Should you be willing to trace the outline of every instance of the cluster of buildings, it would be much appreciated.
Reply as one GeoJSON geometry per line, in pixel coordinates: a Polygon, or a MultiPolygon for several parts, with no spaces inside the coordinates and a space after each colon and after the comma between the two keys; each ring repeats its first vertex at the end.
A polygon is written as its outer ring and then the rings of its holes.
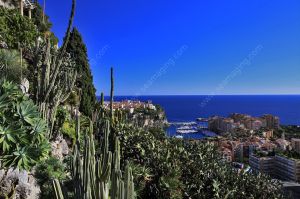
{"type": "MultiPolygon", "coordinates": [[[[116,109],[120,110],[124,110],[128,111],[132,114],[136,109],[145,109],[156,110],[156,106],[152,103],[152,101],[143,102],[136,100],[122,100],[124,101],[113,102],[113,109],[116,110],[116,109]]],[[[108,101],[104,102],[104,107],[107,109],[111,108],[110,107],[110,102],[106,102],[108,101]]]]}
{"type": "Polygon", "coordinates": [[[295,159],[280,155],[275,154],[270,156],[260,156],[255,154],[251,154],[249,159],[249,163],[253,171],[267,174],[275,178],[279,179],[283,181],[296,182],[300,182],[300,159],[295,159]]]}
{"type": "MultiPolygon", "coordinates": [[[[243,162],[248,159],[253,152],[256,151],[271,152],[276,150],[279,151],[294,151],[294,152],[299,154],[300,156],[300,139],[298,139],[294,138],[289,141],[283,138],[278,139],[274,140],[271,140],[265,137],[252,136],[244,140],[233,140],[225,139],[219,140],[217,144],[218,144],[219,150],[223,156],[223,158],[230,162],[236,161],[237,162],[243,162]]],[[[268,133],[266,134],[273,132],[271,131],[265,133],[268,133]]]]}
{"type": "MultiPolygon", "coordinates": [[[[300,158],[298,159],[278,154],[271,154],[271,155],[267,153],[269,151],[262,151],[259,153],[254,153],[250,154],[249,163],[252,169],[255,171],[268,174],[274,177],[285,181],[289,181],[300,182],[300,158]]],[[[300,156],[300,139],[292,138],[289,146],[284,149],[287,150],[292,151],[295,153],[299,154],[299,158],[300,156]]]]}
{"type": "MultiPolygon", "coordinates": [[[[113,110],[119,110],[123,111],[128,122],[136,126],[143,127],[163,127],[167,125],[168,123],[167,119],[166,119],[164,111],[152,103],[152,101],[148,101],[144,102],[136,100],[122,100],[124,101],[119,101],[113,102],[113,110]]],[[[106,109],[110,109],[110,102],[104,102],[104,108],[106,109]]]]}
{"type": "Polygon", "coordinates": [[[244,141],[240,141],[222,140],[218,142],[219,149],[223,156],[223,158],[229,162],[243,162],[247,161],[254,172],[259,172],[263,173],[268,174],[272,177],[285,181],[294,182],[300,182],[300,158],[299,159],[282,155],[284,153],[278,153],[274,151],[288,151],[299,154],[299,158],[300,156],[300,139],[293,138],[290,142],[282,138],[274,141],[267,139],[254,136],[244,141]]]}
{"type": "Polygon", "coordinates": [[[235,113],[233,114],[232,114],[228,117],[227,118],[216,116],[209,118],[208,125],[209,130],[221,133],[225,133],[237,128],[252,130],[258,130],[262,128],[273,129],[278,129],[279,127],[279,118],[275,116],[268,114],[264,115],[260,117],[253,117],[249,115],[243,114],[235,113]]]}
{"type": "MultiPolygon", "coordinates": [[[[269,155],[264,156],[264,155],[251,154],[250,156],[249,163],[252,170],[256,173],[263,173],[281,181],[283,184],[283,189],[287,195],[291,198],[300,198],[300,159],[291,158],[283,155],[279,155],[275,154],[269,155]]],[[[299,138],[297,142],[300,142],[299,138]]]]}
{"type": "Polygon", "coordinates": [[[279,118],[272,115],[264,115],[260,117],[253,117],[243,114],[232,114],[226,118],[215,116],[210,118],[208,122],[209,129],[216,132],[222,133],[231,132],[228,136],[220,138],[217,142],[219,150],[225,160],[232,163],[235,168],[244,169],[244,165],[249,165],[246,169],[256,173],[263,173],[268,175],[283,182],[283,186],[284,190],[287,194],[291,194],[292,198],[300,198],[300,139],[293,138],[288,140],[285,137],[284,132],[281,138],[277,139],[274,136],[274,130],[279,129],[279,118]],[[245,136],[243,136],[243,132],[247,132],[245,136]],[[236,163],[239,167],[235,167],[236,163]]]}
{"type": "Polygon", "coordinates": [[[233,140],[225,139],[219,140],[217,144],[218,144],[219,150],[222,154],[223,158],[229,162],[243,162],[249,159],[251,153],[252,154],[255,150],[272,151],[278,149],[284,150],[288,148],[290,146],[290,142],[282,138],[271,141],[270,138],[272,138],[273,134],[273,130],[263,132],[263,137],[256,136],[252,136],[242,140],[242,139],[233,140]]]}
{"type": "Polygon", "coordinates": [[[279,179],[283,184],[284,191],[293,198],[300,198],[300,139],[293,138],[290,143],[289,148],[287,148],[288,152],[282,153],[271,153],[267,151],[261,151],[254,153],[250,154],[249,160],[249,164],[252,170],[257,173],[262,173],[267,174],[273,178],[279,179]]]}

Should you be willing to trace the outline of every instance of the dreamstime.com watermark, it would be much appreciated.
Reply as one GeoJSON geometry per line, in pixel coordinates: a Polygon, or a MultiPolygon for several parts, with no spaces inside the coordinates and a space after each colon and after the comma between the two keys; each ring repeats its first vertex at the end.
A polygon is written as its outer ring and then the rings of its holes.
{"type": "Polygon", "coordinates": [[[232,71],[226,77],[226,78],[222,80],[220,84],[216,87],[214,91],[203,100],[200,105],[202,109],[203,108],[212,100],[212,98],[216,95],[226,87],[233,79],[239,75],[241,75],[242,71],[246,66],[250,66],[251,65],[254,58],[262,51],[263,47],[262,45],[258,45],[254,50],[250,52],[246,58],[232,71]]]}
{"type": "Polygon", "coordinates": [[[144,93],[153,85],[155,81],[156,81],[160,78],[165,74],[166,74],[169,68],[174,66],[176,65],[176,61],[181,57],[188,48],[188,46],[187,45],[183,45],[166,61],[158,71],[150,77],[135,95],[135,97],[141,96],[144,93]]]}
{"type": "Polygon", "coordinates": [[[103,46],[97,53],[95,59],[91,59],[90,61],[91,65],[97,65],[100,59],[101,60],[103,57],[111,47],[109,46],[111,45],[106,44],[108,45],[103,46]]]}

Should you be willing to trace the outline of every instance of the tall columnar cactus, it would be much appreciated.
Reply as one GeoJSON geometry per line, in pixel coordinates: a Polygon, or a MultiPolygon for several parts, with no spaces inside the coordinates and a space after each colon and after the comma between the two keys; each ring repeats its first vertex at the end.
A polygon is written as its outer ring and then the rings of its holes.
{"type": "Polygon", "coordinates": [[[124,199],[130,199],[135,198],[134,185],[132,171],[131,167],[128,166],[128,162],[126,165],[125,171],[124,182],[124,199]]]}
{"type": "Polygon", "coordinates": [[[100,107],[100,117],[103,118],[104,118],[105,114],[104,103],[104,94],[105,93],[101,92],[101,96],[100,107]]]}
{"type": "MultiPolygon", "coordinates": [[[[110,122],[106,119],[103,129],[103,136],[101,146],[101,152],[98,156],[95,152],[95,147],[92,133],[92,128],[90,129],[90,133],[85,139],[84,153],[80,154],[80,146],[79,139],[80,133],[79,120],[78,118],[77,127],[77,139],[76,146],[74,150],[74,155],[72,167],[72,176],[74,183],[74,192],[75,198],[80,199],[131,199],[135,198],[132,173],[130,168],[126,166],[124,178],[122,176],[122,172],[120,168],[120,147],[118,138],[115,138],[115,150],[113,154],[109,151],[110,122]]],[[[60,185],[57,181],[54,181],[54,189],[56,193],[57,199],[62,199],[63,196],[60,185]]]]}
{"type": "Polygon", "coordinates": [[[104,94],[105,93],[101,92],[101,99],[100,104],[103,108],[104,104],[104,94]]]}
{"type": "Polygon", "coordinates": [[[59,199],[64,199],[64,197],[63,192],[61,188],[60,183],[56,178],[54,181],[53,179],[53,187],[55,191],[56,198],[59,199]]]}
{"type": "Polygon", "coordinates": [[[113,123],[113,105],[114,89],[114,72],[112,67],[111,69],[111,83],[110,98],[110,114],[111,120],[113,123]]]}
{"type": "Polygon", "coordinates": [[[130,199],[135,198],[134,186],[132,173],[131,169],[128,165],[128,163],[126,163],[125,174],[124,172],[124,177],[122,177],[122,172],[120,168],[120,144],[118,139],[115,139],[115,149],[113,162],[112,175],[111,185],[112,187],[111,195],[111,199],[130,199]]]}
{"type": "Polygon", "coordinates": [[[53,128],[56,112],[58,105],[66,100],[72,91],[74,86],[77,74],[76,73],[75,64],[72,60],[70,56],[66,52],[66,48],[69,41],[71,27],[72,27],[75,12],[76,0],[72,0],[72,8],[70,17],[63,45],[60,49],[55,48],[50,42],[50,38],[46,36],[44,39],[37,39],[33,54],[34,54],[33,61],[35,75],[34,76],[35,80],[34,85],[37,85],[34,91],[35,93],[35,99],[40,108],[44,118],[48,120],[50,128],[50,134],[53,128]]]}

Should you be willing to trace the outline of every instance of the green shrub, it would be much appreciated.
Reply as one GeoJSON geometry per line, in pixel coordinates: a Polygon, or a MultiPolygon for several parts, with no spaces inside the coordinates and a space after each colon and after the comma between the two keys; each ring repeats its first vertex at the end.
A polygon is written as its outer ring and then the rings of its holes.
{"type": "Polygon", "coordinates": [[[68,111],[62,106],[59,106],[57,109],[54,125],[53,132],[55,136],[60,134],[62,128],[64,123],[65,123],[65,120],[66,122],[69,116],[69,115],[68,111]]]}
{"type": "Polygon", "coordinates": [[[48,157],[50,146],[48,140],[46,139],[47,125],[45,121],[41,117],[37,107],[28,97],[24,95],[16,85],[7,81],[3,81],[0,85],[0,157],[4,167],[16,167],[28,170],[38,163],[40,161],[48,157]]]}
{"type": "Polygon", "coordinates": [[[61,129],[61,131],[65,138],[66,137],[70,139],[71,139],[73,145],[75,144],[76,140],[76,134],[75,123],[71,121],[72,122],[68,121],[65,121],[63,124],[63,125],[61,129]]]}
{"type": "Polygon", "coordinates": [[[1,76],[6,78],[7,80],[12,81],[16,83],[20,83],[21,82],[21,78],[22,76],[24,77],[28,74],[25,61],[24,59],[22,65],[21,62],[21,57],[19,52],[15,50],[0,49],[0,68],[1,76]]]}
{"type": "Polygon", "coordinates": [[[216,147],[208,142],[193,142],[169,138],[164,133],[161,129],[141,129],[125,125],[118,127],[117,132],[121,132],[119,134],[122,145],[122,158],[123,162],[128,161],[132,162],[135,186],[137,188],[138,198],[186,198],[184,199],[219,198],[283,198],[281,190],[281,184],[277,181],[270,178],[264,175],[255,175],[244,171],[238,172],[221,159],[216,147]]]}
{"type": "MultiPolygon", "coordinates": [[[[72,141],[72,146],[74,146],[76,141],[76,122],[66,110],[62,108],[59,108],[56,118],[56,123],[61,123],[61,127],[59,128],[59,132],[66,138],[72,141]]],[[[82,132],[86,132],[89,128],[90,122],[89,118],[86,116],[81,116],[81,125],[80,127],[82,132]]],[[[83,135],[79,137],[80,143],[83,143],[84,141],[84,137],[83,135]]]]}
{"type": "Polygon", "coordinates": [[[32,21],[27,17],[22,16],[19,12],[19,10],[11,10],[3,8],[0,7],[0,35],[1,40],[5,42],[8,46],[10,48],[17,49],[21,44],[21,47],[26,47],[31,45],[35,41],[39,34],[36,27],[32,21]]]}
{"type": "Polygon", "coordinates": [[[65,165],[59,160],[53,157],[50,157],[50,158],[44,161],[37,165],[35,175],[36,178],[41,190],[40,198],[49,199],[55,198],[54,192],[52,188],[52,180],[54,179],[65,180],[66,178],[65,165]]]}

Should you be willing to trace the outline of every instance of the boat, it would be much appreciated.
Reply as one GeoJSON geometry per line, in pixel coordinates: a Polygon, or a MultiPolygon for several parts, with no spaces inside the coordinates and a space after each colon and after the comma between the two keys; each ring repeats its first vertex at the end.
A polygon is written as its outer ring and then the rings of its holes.
{"type": "Polygon", "coordinates": [[[198,130],[205,130],[209,128],[205,126],[198,126],[198,128],[197,126],[198,130]]]}
{"type": "Polygon", "coordinates": [[[183,136],[181,135],[177,135],[173,137],[180,139],[183,139],[183,136]]]}
{"type": "Polygon", "coordinates": [[[171,122],[170,125],[179,126],[193,126],[198,124],[195,122],[171,122]]]}
{"type": "Polygon", "coordinates": [[[203,122],[207,122],[210,121],[206,118],[197,118],[196,121],[203,122]]]}
{"type": "Polygon", "coordinates": [[[198,133],[198,131],[197,130],[189,129],[187,130],[177,130],[176,132],[179,134],[187,134],[198,133]]]}
{"type": "Polygon", "coordinates": [[[182,126],[176,129],[179,130],[197,130],[197,128],[196,127],[186,126],[182,126]]]}

